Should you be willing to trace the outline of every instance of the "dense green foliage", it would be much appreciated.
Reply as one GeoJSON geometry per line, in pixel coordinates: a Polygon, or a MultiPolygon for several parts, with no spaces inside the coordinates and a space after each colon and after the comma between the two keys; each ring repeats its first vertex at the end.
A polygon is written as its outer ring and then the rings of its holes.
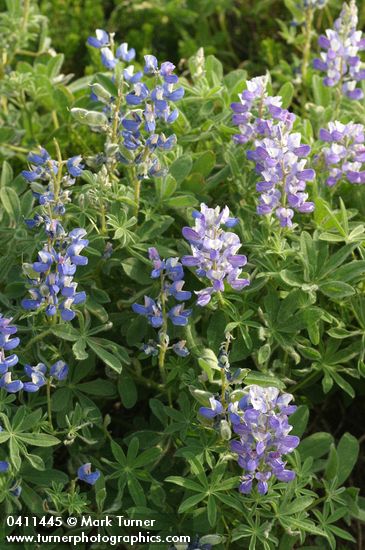
{"type": "MultiPolygon", "coordinates": [[[[330,0],[324,10],[317,11],[310,37],[294,1],[264,0],[190,0],[103,1],[79,0],[7,0],[0,15],[0,154],[3,161],[0,192],[0,312],[19,328],[19,364],[52,364],[61,358],[69,365],[69,376],[46,392],[11,394],[0,388],[0,460],[10,462],[10,473],[0,473],[1,515],[69,516],[116,514],[157,521],[150,533],[198,536],[217,535],[207,540],[218,549],[360,549],[365,500],[358,488],[364,485],[363,457],[358,458],[363,439],[365,356],[365,235],[363,188],[344,181],[331,188],[327,186],[318,131],[332,120],[365,124],[365,103],[336,97],[309,62],[317,51],[315,35],[332,25],[342,3],[330,0]],[[90,98],[90,84],[97,83],[110,96],[119,90],[99,60],[99,52],[84,44],[96,27],[115,32],[119,42],[126,41],[137,50],[135,65],[142,68],[144,53],[175,62],[185,95],[177,104],[180,114],[172,126],[178,145],[159,154],[169,171],[165,176],[145,178],[138,189],[132,168],[113,161],[100,167],[96,159],[113,141],[96,123],[88,124],[77,109],[102,112],[90,98]],[[192,212],[202,202],[212,207],[227,205],[240,222],[235,228],[247,256],[251,285],[239,293],[227,286],[220,301],[215,297],[204,309],[188,301],[193,310],[187,327],[170,326],[170,339],[184,338],[191,354],[183,358],[168,352],[163,366],[141,351],[141,344],[154,337],[154,329],[132,310],[132,304],[158,292],[158,282],[151,279],[147,248],[155,246],[163,258],[187,255],[190,248],[180,232],[192,223],[192,212]],[[221,390],[221,372],[216,355],[228,332],[233,336],[229,359],[233,369],[241,369],[237,391],[248,385],[273,386],[293,394],[298,408],[290,420],[302,443],[287,459],[297,476],[293,483],[273,482],[267,495],[238,493],[240,469],[228,447],[226,437],[198,415],[198,408],[221,390]],[[84,251],[89,263],[77,270],[76,281],[88,297],[71,322],[22,309],[20,304],[29,286],[23,265],[33,263],[46,238],[43,229],[28,230],[24,222],[38,209],[28,182],[19,173],[27,167],[27,155],[41,145],[58,161],[81,154],[86,168],[74,185],[63,223],[68,230],[85,227],[90,244],[84,251]],[[283,106],[296,113],[295,130],[312,149],[311,162],[318,176],[306,186],[316,210],[311,214],[295,214],[293,229],[280,227],[275,217],[258,216],[255,165],[245,157],[247,148],[234,144],[231,105],[245,88],[246,80],[270,70],[269,90],[283,98],[283,106]],[[102,473],[94,487],[74,482],[79,466],[89,462],[102,473]],[[311,48],[303,75],[302,55],[307,39],[311,48]],[[19,499],[10,491],[15,481],[23,487],[19,499]]],[[[203,287],[193,270],[185,267],[185,289],[193,292],[203,287]]],[[[40,528],[1,526],[0,534],[40,532],[40,528]]],[[[116,526],[101,528],[103,534],[130,535],[134,530],[116,526]]],[[[47,528],[46,534],[79,533],[64,526],[47,528]]],[[[168,543],[132,546],[157,550],[168,548],[168,543]]],[[[111,543],[80,544],[79,548],[109,548],[111,543]]],[[[360,21],[365,19],[365,5],[359,6],[360,21]]],[[[97,529],[88,526],[83,532],[95,535],[97,529]]],[[[31,542],[23,548],[39,548],[31,542]]]]}

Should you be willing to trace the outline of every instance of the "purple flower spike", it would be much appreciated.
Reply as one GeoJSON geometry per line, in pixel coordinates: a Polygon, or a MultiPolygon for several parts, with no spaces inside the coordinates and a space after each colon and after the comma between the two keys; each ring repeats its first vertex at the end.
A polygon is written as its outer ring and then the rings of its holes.
{"type": "Polygon", "coordinates": [[[322,150],[327,170],[327,177],[326,182],[328,186],[334,186],[341,180],[347,180],[353,184],[365,184],[365,130],[363,124],[355,124],[351,122],[347,124],[343,124],[339,121],[329,122],[327,129],[320,129],[319,139],[327,144],[322,150]]]}
{"type": "Polygon", "coordinates": [[[268,482],[274,476],[281,481],[290,482],[295,478],[295,473],[287,469],[282,456],[290,453],[299,445],[299,437],[288,435],[292,428],[288,422],[288,416],[297,409],[289,404],[293,397],[289,394],[281,394],[277,388],[273,387],[264,388],[256,385],[248,386],[248,394],[238,402],[230,403],[229,408],[229,415],[234,432],[240,436],[240,441],[231,441],[231,450],[238,455],[238,462],[244,471],[239,491],[246,494],[252,491],[253,479],[256,479],[258,492],[263,495],[267,493],[269,488],[268,482]]]}
{"type": "Polygon", "coordinates": [[[282,98],[278,96],[269,96],[267,92],[268,78],[264,76],[252,79],[246,83],[247,89],[240,96],[241,102],[232,104],[233,114],[233,123],[239,127],[240,134],[234,136],[234,140],[240,144],[251,142],[255,146],[246,153],[248,159],[256,163],[256,171],[261,177],[255,188],[260,194],[259,203],[257,207],[257,212],[260,216],[275,213],[282,227],[293,227],[292,219],[295,211],[303,213],[313,212],[314,203],[307,201],[308,196],[305,192],[306,182],[314,179],[315,175],[314,170],[306,167],[306,158],[310,152],[310,145],[301,144],[301,134],[291,132],[296,117],[287,110],[282,108],[282,98]]]}
{"type": "Polygon", "coordinates": [[[232,227],[232,219],[229,215],[229,207],[211,209],[202,202],[200,212],[196,211],[193,215],[195,222],[194,228],[184,227],[182,231],[183,236],[188,240],[192,251],[192,255],[184,256],[181,261],[186,266],[195,266],[198,277],[210,279],[212,286],[196,292],[198,297],[197,304],[203,307],[210,302],[212,294],[218,291],[224,291],[224,279],[234,290],[240,290],[249,284],[249,280],[240,278],[242,271],[241,267],[245,265],[247,261],[246,256],[236,254],[241,247],[240,238],[234,233],[226,231],[220,226],[232,227]]]}
{"type": "Polygon", "coordinates": [[[364,49],[364,41],[362,38],[362,32],[357,30],[358,20],[358,11],[355,0],[351,0],[348,4],[344,3],[339,17],[334,24],[334,29],[326,29],[326,35],[319,36],[318,45],[325,51],[321,51],[320,58],[314,60],[313,66],[316,69],[327,73],[323,80],[325,85],[331,87],[342,84],[342,93],[351,100],[359,100],[363,98],[363,93],[361,89],[357,87],[359,82],[365,79],[365,73],[358,52],[364,49]]]}

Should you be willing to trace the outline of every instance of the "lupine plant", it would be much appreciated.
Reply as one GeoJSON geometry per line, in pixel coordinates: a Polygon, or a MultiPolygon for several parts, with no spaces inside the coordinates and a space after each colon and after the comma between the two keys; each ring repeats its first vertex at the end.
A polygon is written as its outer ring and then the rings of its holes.
{"type": "MultiPolygon", "coordinates": [[[[68,517],[90,516],[80,548],[148,548],[155,550],[295,550],[360,550],[364,538],[365,504],[362,465],[365,359],[365,236],[363,188],[365,180],[363,39],[360,2],[288,1],[277,3],[255,2],[249,10],[244,2],[227,2],[214,9],[205,4],[211,47],[197,49],[188,36],[202,37],[203,30],[193,29],[203,2],[179,7],[169,0],[163,9],[149,2],[160,15],[152,36],[167,37],[162,25],[176,23],[176,9],[181,20],[181,49],[194,48],[181,61],[176,57],[175,36],[161,45],[150,37],[152,21],[140,26],[135,3],[117,3],[108,27],[83,29],[85,67],[76,59],[68,61],[81,77],[62,73],[63,57],[52,45],[54,22],[39,13],[47,11],[47,2],[9,0],[0,18],[0,153],[3,161],[0,184],[0,496],[1,516],[47,518],[47,535],[79,534],[65,522],[68,517]],[[242,60],[234,42],[240,11],[259,23],[247,39],[260,54],[242,60]],[[99,522],[106,516],[155,521],[148,531],[160,539],[130,543],[135,527],[99,522]],[[168,535],[191,537],[189,541],[167,540],[168,535]],[[95,533],[106,538],[96,543],[95,533]]],[[[41,533],[36,521],[18,523],[3,522],[0,536],[41,533]]]]}

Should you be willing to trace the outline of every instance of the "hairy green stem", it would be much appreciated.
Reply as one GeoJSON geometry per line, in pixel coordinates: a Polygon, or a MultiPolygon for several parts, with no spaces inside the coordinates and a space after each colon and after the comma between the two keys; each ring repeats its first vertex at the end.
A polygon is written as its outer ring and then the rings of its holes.
{"type": "Polygon", "coordinates": [[[135,208],[134,215],[138,218],[139,209],[140,197],[141,184],[140,180],[136,177],[134,179],[134,194],[135,208]]]}
{"type": "Polygon", "coordinates": [[[305,41],[303,53],[302,70],[302,80],[305,85],[306,80],[308,68],[310,52],[311,42],[312,29],[313,19],[313,10],[309,8],[306,12],[305,35],[305,41]]]}
{"type": "MultiPolygon", "coordinates": [[[[166,307],[166,303],[167,297],[164,288],[164,275],[165,274],[161,273],[161,289],[160,296],[162,315],[163,322],[161,327],[160,334],[160,348],[158,360],[159,369],[162,382],[165,387],[166,385],[167,379],[165,367],[165,360],[166,354],[168,347],[168,324],[166,307]]],[[[172,405],[171,390],[167,388],[168,401],[171,408],[172,405]]]]}
{"type": "Polygon", "coordinates": [[[33,344],[41,340],[46,336],[50,334],[51,334],[52,330],[50,329],[48,329],[42,332],[30,339],[26,346],[25,345],[24,351],[28,350],[29,348],[33,346],[33,344]]]}
{"type": "Polygon", "coordinates": [[[318,376],[319,372],[317,370],[313,370],[307,377],[306,376],[303,380],[297,384],[291,389],[291,393],[297,392],[300,389],[304,387],[310,382],[318,376]]]}
{"type": "Polygon", "coordinates": [[[52,415],[51,396],[51,380],[49,379],[48,378],[46,387],[47,391],[47,405],[48,419],[51,430],[53,431],[52,415]]]}

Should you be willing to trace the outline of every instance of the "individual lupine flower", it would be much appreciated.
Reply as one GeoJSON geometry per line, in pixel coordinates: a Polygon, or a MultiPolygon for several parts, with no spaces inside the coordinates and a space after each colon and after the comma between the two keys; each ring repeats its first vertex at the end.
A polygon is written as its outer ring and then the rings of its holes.
{"type": "Polygon", "coordinates": [[[80,466],[78,470],[78,474],[77,478],[91,485],[94,485],[99,478],[100,476],[100,471],[95,469],[95,473],[91,471],[91,463],[87,463],[81,466],[80,466]]]}
{"type": "Polygon", "coordinates": [[[148,321],[154,328],[158,328],[162,326],[163,322],[162,312],[160,304],[156,303],[153,299],[147,296],[144,296],[144,305],[137,304],[133,304],[132,307],[133,311],[136,313],[147,317],[148,321]]]}
{"type": "Polygon", "coordinates": [[[134,48],[132,48],[128,49],[128,43],[123,43],[117,48],[116,52],[116,56],[117,58],[129,63],[131,61],[135,58],[136,53],[134,48]]]}
{"type": "Polygon", "coordinates": [[[7,318],[0,314],[0,375],[4,375],[7,371],[18,363],[18,356],[13,353],[7,356],[5,352],[11,351],[15,349],[19,345],[20,341],[18,337],[11,337],[17,332],[17,328],[13,325],[11,325],[11,318],[7,318]]]}
{"type": "Polygon", "coordinates": [[[171,346],[173,350],[178,356],[183,357],[185,357],[189,355],[190,352],[189,351],[185,344],[186,344],[186,341],[185,340],[181,340],[171,346]]]}
{"type": "Polygon", "coordinates": [[[4,473],[8,471],[10,466],[9,462],[5,461],[0,461],[0,473],[4,473]]]}
{"type": "Polygon", "coordinates": [[[151,356],[156,356],[158,355],[158,351],[157,344],[154,340],[149,340],[148,343],[146,343],[142,344],[141,349],[146,355],[151,356]]]}
{"type": "Polygon", "coordinates": [[[188,319],[192,312],[192,310],[191,309],[185,310],[184,308],[184,304],[177,304],[170,309],[168,313],[168,316],[172,323],[176,326],[186,326],[188,323],[188,319]]]}
{"type": "Polygon", "coordinates": [[[201,415],[209,419],[213,419],[217,417],[218,417],[224,413],[224,409],[223,406],[219,400],[214,398],[215,397],[210,397],[209,401],[210,403],[210,407],[200,407],[199,412],[201,415]]]}
{"type": "Polygon", "coordinates": [[[97,37],[88,37],[87,42],[90,46],[100,49],[109,45],[110,43],[110,39],[109,35],[105,30],[101,29],[96,29],[95,33],[97,37]]]}
{"type": "Polygon", "coordinates": [[[2,388],[9,393],[16,393],[22,389],[23,389],[23,383],[19,380],[12,380],[12,375],[9,371],[4,374],[3,375],[0,380],[0,388],[2,388]]]}
{"type": "Polygon", "coordinates": [[[71,176],[76,177],[80,176],[82,174],[84,166],[82,163],[82,159],[81,155],[80,155],[69,158],[66,163],[67,169],[71,176]]]}
{"type": "Polygon", "coordinates": [[[355,124],[351,122],[347,124],[343,124],[339,121],[329,122],[327,129],[320,129],[319,139],[329,145],[322,148],[322,151],[328,172],[328,176],[326,180],[327,185],[332,187],[342,179],[348,180],[351,184],[365,184],[365,130],[363,124],[355,124]]]}
{"type": "Polygon", "coordinates": [[[300,441],[298,437],[289,435],[292,427],[288,422],[288,416],[295,412],[296,407],[289,404],[294,397],[288,393],[281,394],[277,388],[273,387],[263,388],[256,385],[248,386],[248,393],[238,402],[229,404],[229,414],[233,431],[241,438],[231,442],[231,450],[238,455],[238,463],[244,470],[239,491],[245,494],[250,492],[255,479],[258,483],[258,490],[260,494],[266,494],[268,490],[268,481],[273,475],[281,481],[288,482],[295,478],[295,472],[287,469],[283,456],[292,452],[298,445],[300,441]]]}
{"type": "Polygon", "coordinates": [[[22,491],[22,488],[19,481],[17,481],[10,487],[9,491],[11,495],[17,498],[19,497],[22,491]]]}
{"type": "Polygon", "coordinates": [[[50,376],[54,378],[59,381],[65,380],[67,378],[69,369],[67,364],[63,361],[62,360],[58,360],[57,362],[53,364],[50,368],[50,376]]]}
{"type": "Polygon", "coordinates": [[[301,144],[301,133],[291,133],[284,121],[276,124],[267,123],[270,127],[270,136],[255,140],[255,149],[248,151],[247,158],[256,162],[256,171],[263,179],[256,184],[256,189],[260,194],[259,204],[257,208],[258,214],[265,215],[274,212],[282,227],[292,227],[292,218],[295,211],[302,213],[311,213],[314,209],[314,203],[307,200],[306,182],[315,179],[315,170],[306,167],[306,158],[310,152],[310,146],[301,144]]]}
{"type": "Polygon", "coordinates": [[[327,29],[326,34],[319,37],[318,43],[323,50],[320,55],[320,58],[315,59],[313,64],[314,68],[328,73],[322,82],[327,86],[334,87],[340,85],[343,94],[353,100],[358,100],[363,98],[363,93],[361,89],[357,87],[360,81],[365,80],[365,70],[358,54],[360,51],[365,49],[365,40],[362,36],[362,32],[357,30],[358,18],[358,11],[356,5],[355,0],[351,0],[348,4],[344,3],[339,17],[334,24],[334,29],[327,29]]]}
{"type": "Polygon", "coordinates": [[[193,255],[184,256],[181,261],[184,266],[195,267],[197,276],[201,278],[206,278],[213,284],[203,290],[194,292],[198,295],[197,305],[204,306],[210,302],[213,293],[224,291],[224,280],[235,290],[240,291],[251,283],[247,278],[240,279],[242,268],[247,262],[247,256],[236,254],[241,247],[240,238],[234,233],[224,230],[222,226],[232,226],[232,219],[235,224],[235,218],[231,218],[227,205],[221,210],[219,206],[214,209],[208,207],[202,202],[200,212],[194,211],[193,216],[195,220],[195,227],[184,227],[182,231],[183,236],[189,241],[193,255]]]}

